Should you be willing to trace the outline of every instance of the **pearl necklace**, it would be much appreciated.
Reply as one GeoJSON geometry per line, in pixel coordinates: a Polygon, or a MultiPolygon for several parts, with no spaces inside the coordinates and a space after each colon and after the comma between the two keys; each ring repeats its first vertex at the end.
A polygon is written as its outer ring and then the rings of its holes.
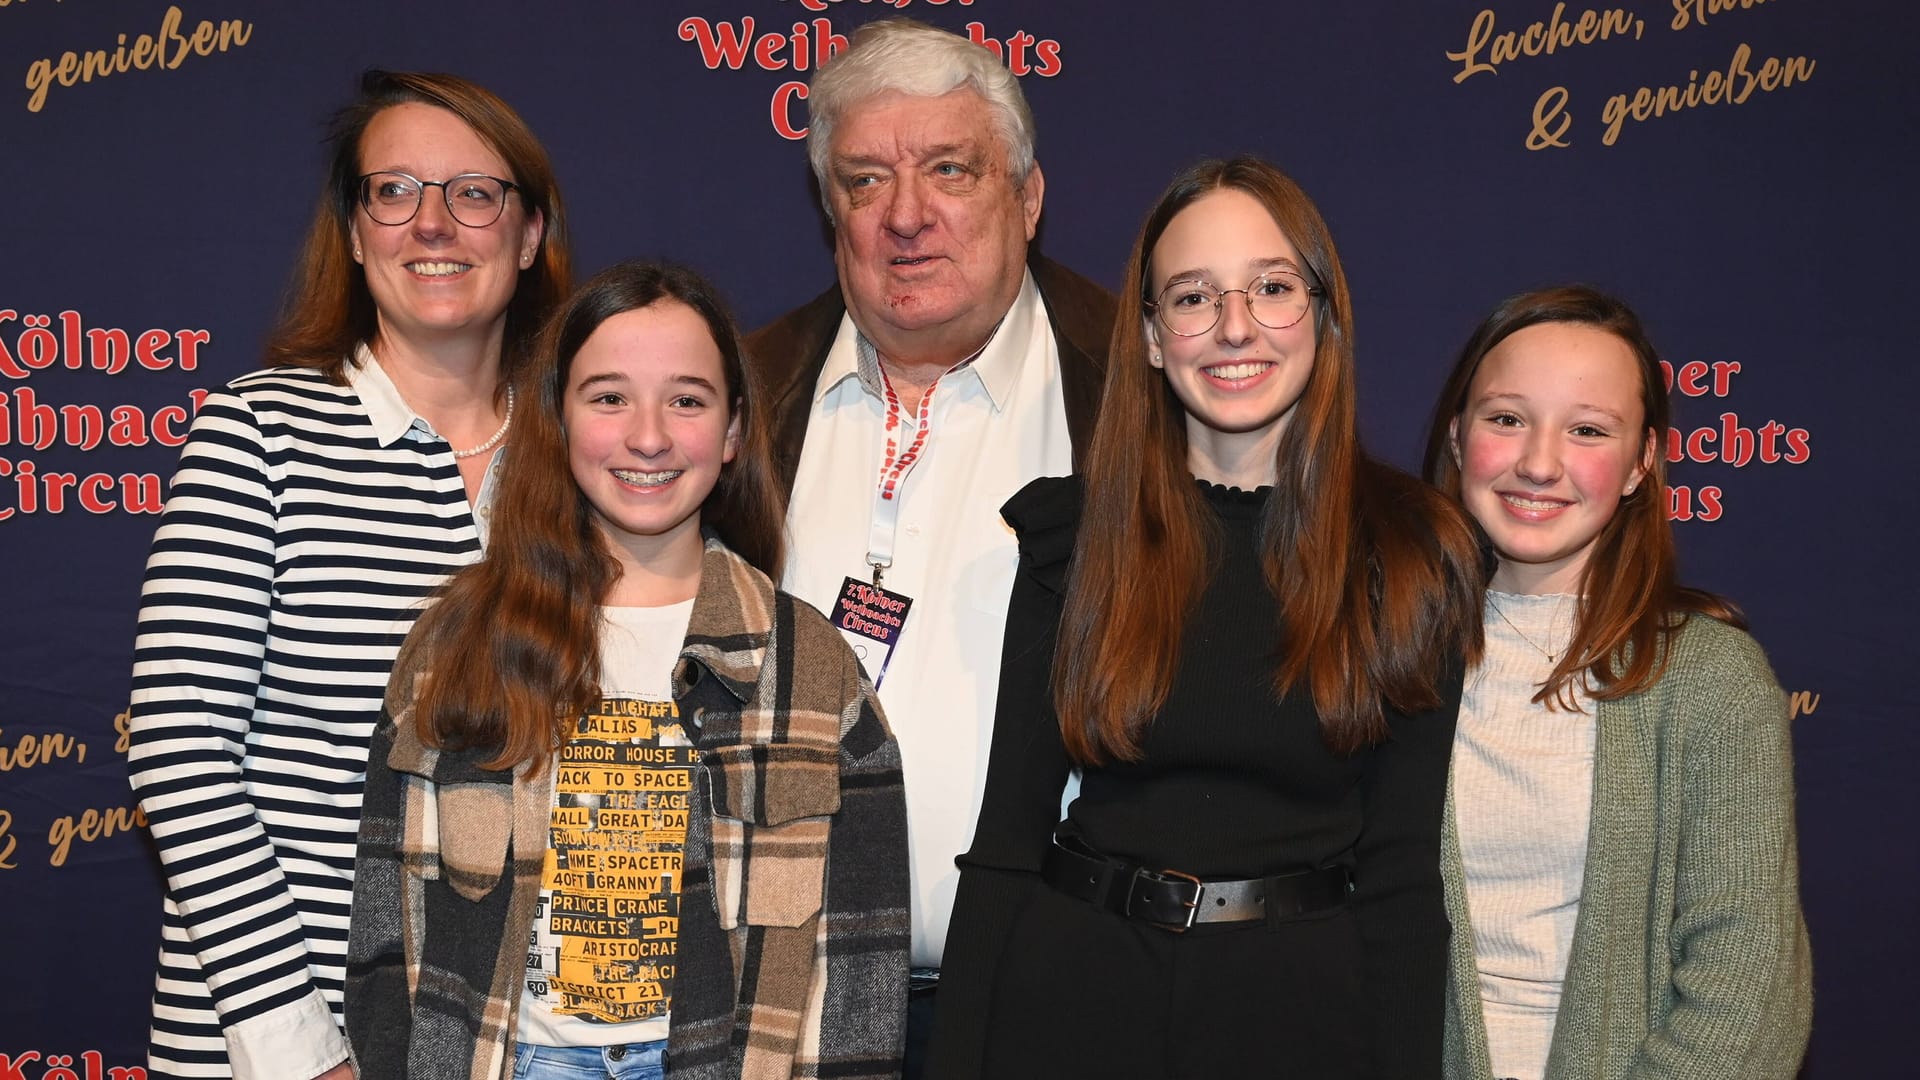
{"type": "Polygon", "coordinates": [[[513,391],[511,387],[507,388],[505,416],[501,425],[488,439],[473,448],[462,450],[452,450],[452,456],[456,459],[465,459],[485,453],[499,444],[509,431],[513,417],[514,403],[513,391]]]}
{"type": "MultiPolygon", "coordinates": [[[[1549,646],[1544,648],[1537,643],[1506,615],[1490,590],[1486,596],[1487,602],[1506,624],[1526,643],[1544,656],[1550,664],[1557,662],[1557,654],[1551,647],[1551,637],[1548,638],[1549,646]]],[[[1559,621],[1557,611],[1555,621],[1559,621]]]]}

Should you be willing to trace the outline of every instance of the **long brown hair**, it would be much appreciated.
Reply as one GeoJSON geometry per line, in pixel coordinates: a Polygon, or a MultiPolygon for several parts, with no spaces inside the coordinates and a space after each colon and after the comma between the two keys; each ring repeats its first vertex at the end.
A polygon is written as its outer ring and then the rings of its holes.
{"type": "Polygon", "coordinates": [[[427,745],[498,750],[489,768],[530,763],[536,773],[566,738],[574,719],[599,697],[600,608],[620,574],[591,506],[571,475],[562,415],[571,363],[593,332],[613,316],[659,303],[683,303],[704,319],[721,354],[728,398],[741,426],[740,447],[701,506],[701,526],[771,578],[778,579],[784,554],[783,511],[764,424],[759,415],[757,378],[744,363],[737,330],[715,288],[691,270],[637,260],[617,265],[590,279],[557,313],[540,339],[536,362],[515,387],[521,401],[503,466],[486,557],[453,576],[416,623],[401,651],[387,698],[396,714],[411,699],[416,727],[427,745]]]}
{"type": "Polygon", "coordinates": [[[1277,447],[1277,481],[1259,526],[1265,582],[1278,601],[1276,696],[1304,683],[1319,713],[1325,744],[1350,752],[1385,737],[1384,703],[1405,712],[1437,706],[1449,668],[1479,647],[1477,552],[1464,519],[1430,488],[1365,456],[1356,434],[1351,313],[1344,272],[1320,211],[1294,181],[1263,160],[1203,161],[1176,178],[1147,216],[1130,258],[1110,350],[1103,404],[1085,469],[1086,501],[1065,603],[1054,678],[1054,698],[1067,749],[1082,764],[1139,758],[1141,733],[1170,691],[1186,622],[1211,574],[1212,520],[1190,472],[1183,408],[1166,379],[1148,364],[1144,324],[1154,246],[1174,216],[1209,192],[1231,187],[1257,199],[1299,251],[1311,283],[1324,291],[1315,302],[1315,354],[1311,374],[1277,447]]]}
{"type": "Polygon", "coordinates": [[[446,109],[462,119],[505,163],[525,213],[540,212],[544,231],[533,263],[520,273],[506,313],[500,364],[501,387],[509,386],[529,360],[541,324],[567,294],[571,272],[564,208],[548,155],[529,127],[507,103],[478,85],[454,75],[370,70],[363,74],[358,97],[334,116],[329,129],[330,162],[327,179],[300,254],[284,311],[265,347],[264,365],[322,369],[335,383],[344,383],[346,367],[357,345],[374,337],[377,313],[361,267],[352,259],[349,227],[359,207],[360,145],[367,127],[380,112],[399,104],[418,103],[446,109]]]}
{"type": "Polygon", "coordinates": [[[1596,538],[1584,569],[1572,641],[1533,700],[1572,707],[1581,688],[1598,700],[1612,700],[1653,686],[1667,664],[1666,639],[1692,613],[1701,613],[1744,629],[1746,621],[1732,601],[1677,583],[1675,546],[1667,516],[1665,448],[1671,413],[1660,358],[1635,312],[1622,301],[1591,287],[1577,284],[1535,290],[1508,298],[1478,326],[1463,348],[1437,402],[1428,435],[1423,468],[1428,479],[1457,502],[1462,494],[1454,430],[1465,411],[1473,379],[1486,355],[1515,332],[1547,322],[1582,325],[1614,335],[1627,345],[1636,359],[1646,436],[1653,448],[1646,478],[1627,496],[1596,538]]]}

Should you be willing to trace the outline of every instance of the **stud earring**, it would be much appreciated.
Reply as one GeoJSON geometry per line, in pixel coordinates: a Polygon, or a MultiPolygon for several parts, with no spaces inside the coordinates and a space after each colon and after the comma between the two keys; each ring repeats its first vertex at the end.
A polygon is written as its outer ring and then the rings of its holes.
{"type": "Polygon", "coordinates": [[[1626,487],[1623,493],[1623,497],[1632,495],[1637,487],[1637,483],[1629,483],[1626,487]]]}

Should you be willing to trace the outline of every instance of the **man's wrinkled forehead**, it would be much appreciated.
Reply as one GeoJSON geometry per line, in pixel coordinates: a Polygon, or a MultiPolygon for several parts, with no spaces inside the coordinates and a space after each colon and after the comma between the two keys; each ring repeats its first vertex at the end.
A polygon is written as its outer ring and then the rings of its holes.
{"type": "Polygon", "coordinates": [[[922,164],[937,160],[957,159],[996,169],[1007,166],[1010,150],[994,122],[992,111],[985,99],[966,86],[939,96],[911,96],[892,90],[863,99],[847,109],[833,128],[828,161],[835,170],[866,165],[922,164]]]}

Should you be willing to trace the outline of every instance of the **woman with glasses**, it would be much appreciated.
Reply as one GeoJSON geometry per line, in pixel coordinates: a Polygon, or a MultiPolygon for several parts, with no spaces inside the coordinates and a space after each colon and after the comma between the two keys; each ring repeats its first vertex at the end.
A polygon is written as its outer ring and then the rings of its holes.
{"type": "Polygon", "coordinates": [[[1462,661],[1477,638],[1477,556],[1465,522],[1425,485],[1367,459],[1355,434],[1352,302],[1327,226],[1306,194],[1270,164],[1247,158],[1200,163],[1176,179],[1145,219],[1122,290],[1139,304],[1115,325],[1103,404],[1084,478],[1036,480],[1003,508],[1021,543],[987,784],[946,947],[932,1075],[1064,1077],[1277,1075],[1328,1078],[1438,1076],[1447,929],[1438,872],[1440,816],[1462,661]],[[1059,822],[1062,784],[1079,768],[1081,791],[1059,822]]]}
{"type": "Polygon", "coordinates": [[[355,842],[368,745],[394,656],[425,597],[451,573],[477,558],[486,539],[491,476],[512,444],[515,377],[528,362],[537,325],[567,292],[569,267],[561,203],[546,154],[524,122],[495,95],[458,77],[372,71],[332,126],[330,171],[296,270],[289,307],[267,345],[267,367],[207,397],[184,449],[146,570],[135,659],[129,768],[165,870],[165,903],[150,1052],[153,1071],[170,1075],[306,1078],[350,1076],[340,1018],[355,842]]]}
{"type": "Polygon", "coordinates": [[[1457,728],[1443,870],[1454,931],[1446,1076],[1460,1080],[1616,1080],[1645,1077],[1787,1080],[1796,1074],[1811,1022],[1807,942],[1798,902],[1790,734],[1784,697],[1737,609],[1721,597],[1678,585],[1663,482],[1669,406],[1660,360],[1634,312],[1617,300],[1584,286],[1540,290],[1508,299],[1472,334],[1443,390],[1428,439],[1426,474],[1471,514],[1496,561],[1484,600],[1485,652],[1467,677],[1457,728]]]}

